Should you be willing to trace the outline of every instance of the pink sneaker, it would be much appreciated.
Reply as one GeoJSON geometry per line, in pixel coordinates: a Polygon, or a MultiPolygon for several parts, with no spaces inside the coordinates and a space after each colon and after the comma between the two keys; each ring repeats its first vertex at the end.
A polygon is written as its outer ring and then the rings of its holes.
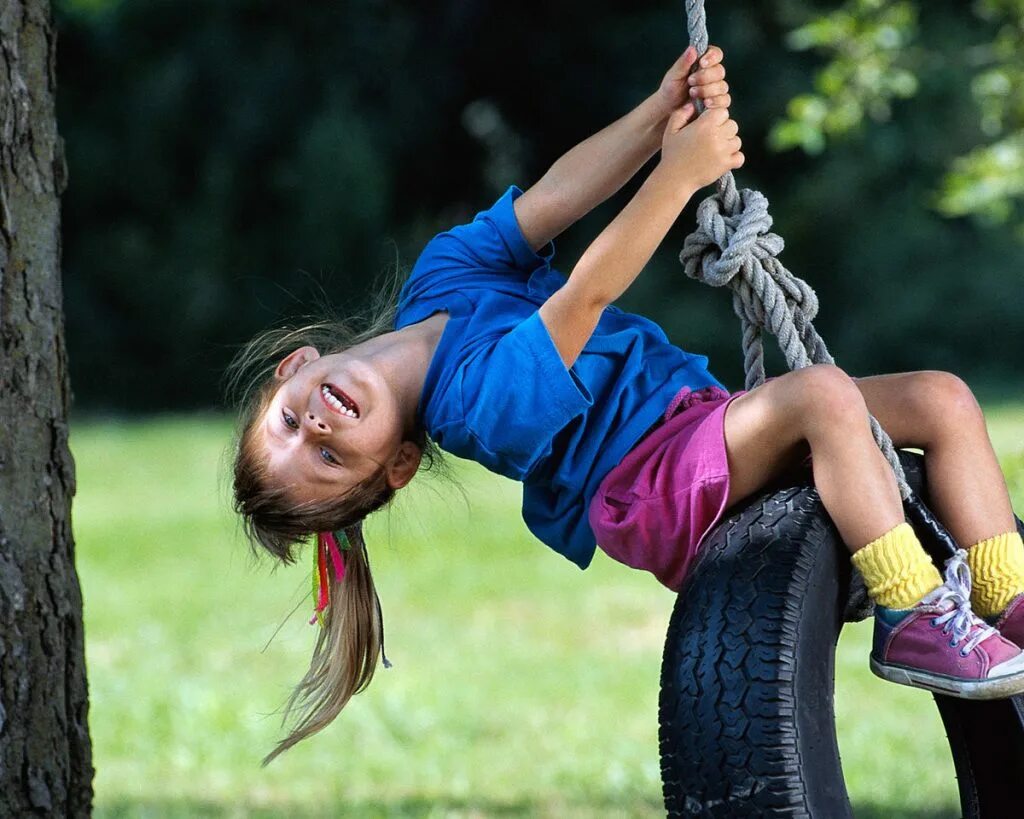
{"type": "Polygon", "coordinates": [[[970,605],[970,574],[965,562],[966,552],[961,549],[946,563],[945,582],[908,610],[895,610],[876,605],[874,643],[870,663],[872,671],[878,676],[890,681],[967,699],[993,699],[1007,697],[1024,692],[1024,652],[972,612],[970,605]]]}
{"type": "Polygon", "coordinates": [[[986,620],[991,623],[999,630],[1003,637],[1020,647],[1024,648],[1024,594],[1020,594],[1013,598],[1001,614],[986,620]]]}

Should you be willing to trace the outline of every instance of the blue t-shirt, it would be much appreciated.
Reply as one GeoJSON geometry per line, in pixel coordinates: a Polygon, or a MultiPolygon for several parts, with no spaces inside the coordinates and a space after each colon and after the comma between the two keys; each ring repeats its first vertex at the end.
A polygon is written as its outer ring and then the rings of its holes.
{"type": "Polygon", "coordinates": [[[589,501],[604,477],[656,421],[680,387],[724,386],[706,370],[707,356],[690,354],[671,344],[660,327],[644,317],[606,306],[593,334],[572,367],[567,370],[537,310],[567,279],[552,267],[553,243],[534,253],[514,216],[513,202],[523,191],[512,185],[490,209],[478,213],[473,221],[436,235],[424,248],[399,296],[395,329],[422,321],[438,311],[448,311],[449,318],[428,369],[417,413],[430,436],[445,450],[524,483],[522,515],[533,535],[584,569],[590,564],[597,544],[586,515],[589,501]]]}

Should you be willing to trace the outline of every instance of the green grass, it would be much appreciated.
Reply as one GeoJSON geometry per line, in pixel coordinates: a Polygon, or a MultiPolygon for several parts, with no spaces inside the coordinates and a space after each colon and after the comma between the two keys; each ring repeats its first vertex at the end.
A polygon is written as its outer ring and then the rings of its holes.
{"type": "MultiPolygon", "coordinates": [[[[221,418],[76,423],[71,437],[80,483],[73,514],[84,598],[97,816],[662,816],[656,738],[656,709],[660,651],[674,596],[648,576],[599,556],[584,573],[531,538],[519,516],[519,486],[461,461],[457,471],[467,499],[437,478],[419,477],[392,509],[368,526],[368,540],[384,608],[388,653],[393,662],[332,726],[261,769],[258,762],[281,734],[276,711],[306,667],[312,644],[307,562],[274,571],[252,563],[229,512],[223,460],[230,425],[221,418]]],[[[836,702],[841,750],[850,792],[861,816],[958,816],[955,781],[936,710],[927,693],[880,682],[867,671],[868,623],[847,628],[839,646],[836,702]]],[[[1019,510],[1024,507],[1024,405],[985,408],[1019,510]]]]}

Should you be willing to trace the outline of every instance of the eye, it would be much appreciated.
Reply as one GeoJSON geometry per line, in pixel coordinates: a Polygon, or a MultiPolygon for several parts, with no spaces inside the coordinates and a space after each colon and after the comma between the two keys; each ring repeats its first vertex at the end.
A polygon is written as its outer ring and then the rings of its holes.
{"type": "Polygon", "coordinates": [[[282,410],[282,417],[285,424],[288,428],[295,430],[299,429],[299,425],[295,418],[291,415],[285,410],[282,410]]]}
{"type": "Polygon", "coordinates": [[[330,464],[336,465],[340,465],[340,463],[326,448],[320,447],[319,450],[321,458],[326,462],[330,464]]]}

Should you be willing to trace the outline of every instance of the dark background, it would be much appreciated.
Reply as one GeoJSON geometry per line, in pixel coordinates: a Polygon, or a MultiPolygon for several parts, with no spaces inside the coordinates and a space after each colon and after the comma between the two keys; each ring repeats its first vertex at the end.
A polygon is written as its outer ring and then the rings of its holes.
{"type": "MultiPolygon", "coordinates": [[[[687,43],[682,2],[342,2],[279,3],[254,0],[57,0],[60,129],[65,141],[71,180],[63,201],[65,296],[75,411],[112,412],[219,408],[223,367],[241,342],[290,314],[309,313],[322,290],[341,310],[360,308],[381,272],[410,267],[429,236],[486,208],[511,182],[527,188],[564,151],[642,101],[687,43]]],[[[823,305],[816,323],[841,367],[855,375],[915,369],[952,369],[985,396],[1019,395],[1024,337],[1024,250],[1015,227],[939,216],[928,203],[950,159],[982,141],[978,115],[957,57],[969,42],[991,38],[993,30],[958,3],[928,3],[921,34],[935,56],[915,98],[897,103],[888,122],[871,121],[818,156],[768,150],[766,135],[791,98],[808,90],[820,56],[786,49],[785,33],[836,3],[708,2],[711,41],[723,47],[747,161],[738,183],[767,193],[778,232],[788,241],[781,260],[816,289],[823,305]]],[[[694,225],[692,202],[656,257],[619,305],[653,317],[683,348],[708,355],[712,371],[734,390],[743,387],[738,329],[729,296],[684,278],[676,258],[684,237],[694,225]]],[[[555,264],[563,272],[629,197],[638,179],[558,240],[555,264]]]]}

